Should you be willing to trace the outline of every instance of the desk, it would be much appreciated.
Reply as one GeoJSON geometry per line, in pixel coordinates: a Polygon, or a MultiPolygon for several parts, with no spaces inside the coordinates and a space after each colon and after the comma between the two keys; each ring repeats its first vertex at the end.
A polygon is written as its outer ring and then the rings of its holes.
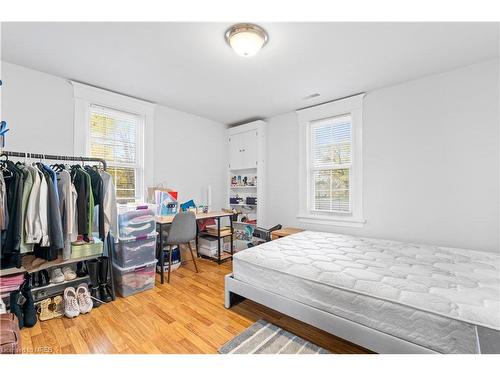
{"type": "MultiPolygon", "coordinates": [[[[220,265],[224,259],[232,259],[233,253],[233,214],[229,212],[217,211],[218,212],[198,213],[196,215],[196,220],[215,219],[217,223],[217,236],[212,236],[217,238],[218,254],[216,261],[220,265]],[[221,260],[221,253],[220,240],[221,236],[220,231],[220,220],[225,217],[228,217],[230,221],[231,241],[231,255],[221,260]]],[[[163,232],[164,226],[170,225],[173,221],[175,215],[171,215],[167,216],[156,216],[156,224],[159,235],[160,257],[160,267],[161,283],[164,284],[164,251],[163,253],[164,243],[163,232]]],[[[197,256],[199,256],[198,249],[198,241],[199,233],[197,224],[196,229],[197,230],[196,237],[196,244],[197,256]]]]}

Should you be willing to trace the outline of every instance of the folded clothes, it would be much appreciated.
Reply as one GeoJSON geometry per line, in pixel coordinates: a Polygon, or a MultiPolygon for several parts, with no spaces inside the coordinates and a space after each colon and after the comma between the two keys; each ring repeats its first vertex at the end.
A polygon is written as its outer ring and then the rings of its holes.
{"type": "Polygon", "coordinates": [[[20,285],[24,282],[24,274],[19,274],[0,277],[0,293],[3,293],[13,291],[19,289],[20,285]]]}

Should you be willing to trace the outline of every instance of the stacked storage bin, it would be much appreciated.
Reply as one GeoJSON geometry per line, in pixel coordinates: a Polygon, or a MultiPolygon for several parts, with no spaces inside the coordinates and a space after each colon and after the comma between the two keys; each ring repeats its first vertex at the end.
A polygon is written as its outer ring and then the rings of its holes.
{"type": "Polygon", "coordinates": [[[119,226],[119,234],[118,243],[115,247],[113,270],[116,289],[119,294],[124,297],[141,292],[154,287],[155,277],[156,255],[156,239],[157,237],[154,211],[147,209],[137,209],[139,210],[122,213],[119,216],[118,222],[119,226]]]}

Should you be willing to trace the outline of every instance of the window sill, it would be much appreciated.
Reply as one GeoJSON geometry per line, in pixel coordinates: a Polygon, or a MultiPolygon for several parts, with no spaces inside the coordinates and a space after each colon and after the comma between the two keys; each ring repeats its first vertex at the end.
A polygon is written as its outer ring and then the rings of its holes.
{"type": "Polygon", "coordinates": [[[359,219],[350,217],[330,216],[322,215],[302,214],[298,214],[297,217],[299,221],[304,223],[326,225],[330,226],[349,227],[362,228],[367,221],[364,219],[359,219]]]}

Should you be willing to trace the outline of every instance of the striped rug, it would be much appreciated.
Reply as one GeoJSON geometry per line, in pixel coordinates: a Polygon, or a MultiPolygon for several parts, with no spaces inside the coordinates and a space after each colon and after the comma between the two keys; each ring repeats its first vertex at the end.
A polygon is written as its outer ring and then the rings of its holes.
{"type": "Polygon", "coordinates": [[[222,354],[329,354],[330,352],[309,342],[264,320],[259,320],[246,330],[222,346],[218,351],[222,354]]]}

